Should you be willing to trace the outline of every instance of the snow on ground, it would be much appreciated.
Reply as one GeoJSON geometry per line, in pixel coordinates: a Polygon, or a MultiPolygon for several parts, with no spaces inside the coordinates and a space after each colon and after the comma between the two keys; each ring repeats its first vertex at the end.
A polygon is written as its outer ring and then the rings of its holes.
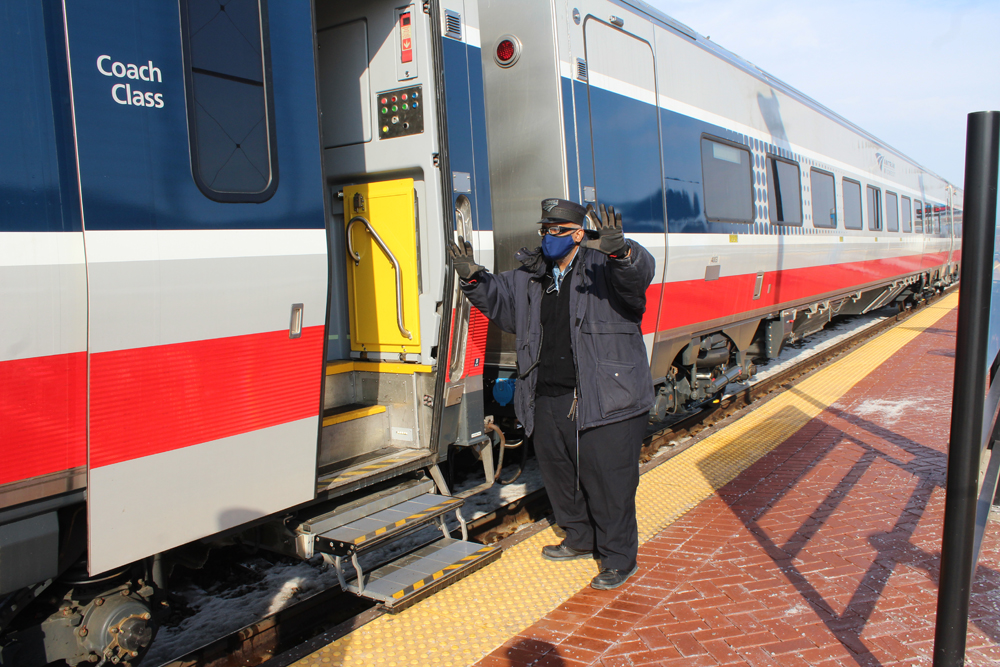
{"type": "MultiPolygon", "coordinates": [[[[338,584],[334,571],[318,557],[309,562],[273,564],[262,558],[247,562],[247,581],[236,586],[202,588],[193,585],[178,591],[191,613],[179,621],[160,630],[151,650],[141,663],[141,667],[157,667],[251,624],[292,604],[338,584]]],[[[799,342],[786,346],[778,358],[758,365],[758,374],[746,382],[729,384],[726,393],[734,393],[774,375],[809,356],[827,349],[863,329],[895,315],[895,310],[886,309],[872,314],[836,320],[825,329],[799,342]]],[[[496,486],[467,499],[462,511],[464,520],[470,521],[543,487],[536,460],[530,457],[516,483],[496,486]]],[[[442,532],[432,525],[365,555],[361,560],[362,568],[366,570],[437,539],[442,532]]],[[[879,413],[894,419],[913,407],[904,402],[872,401],[855,412],[860,415],[879,413]]],[[[509,480],[516,472],[522,453],[514,448],[505,452],[505,465],[500,478],[509,480]]],[[[460,493],[482,482],[482,477],[477,477],[460,482],[452,492],[460,493]]],[[[446,521],[454,536],[458,536],[456,519],[452,515],[446,521]]],[[[666,453],[670,448],[660,448],[659,455],[666,453]]]]}
{"type": "Polygon", "coordinates": [[[771,377],[802,361],[808,357],[822,352],[863,330],[896,315],[897,311],[894,306],[861,316],[850,316],[834,320],[822,330],[806,338],[783,347],[778,357],[757,365],[757,374],[747,381],[729,384],[726,389],[726,395],[735,393],[771,377]]]}

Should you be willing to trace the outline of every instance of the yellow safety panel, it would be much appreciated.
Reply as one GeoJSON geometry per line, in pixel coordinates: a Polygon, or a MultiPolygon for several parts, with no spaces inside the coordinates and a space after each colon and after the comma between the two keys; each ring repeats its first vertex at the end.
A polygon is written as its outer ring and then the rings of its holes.
{"type": "Polygon", "coordinates": [[[339,360],[327,363],[326,376],[355,371],[413,375],[415,373],[429,373],[433,371],[433,367],[424,364],[404,363],[339,360]]]}
{"type": "Polygon", "coordinates": [[[402,179],[344,187],[345,232],[349,234],[347,268],[352,351],[363,351],[397,353],[418,352],[420,344],[416,234],[413,179],[402,179]],[[401,297],[397,298],[397,277],[387,249],[399,264],[401,297]],[[374,234],[382,240],[386,248],[381,248],[374,234]],[[401,301],[402,317],[397,316],[401,301]],[[352,246],[356,257],[350,256],[352,246]]]}
{"type": "MultiPolygon", "coordinates": [[[[561,541],[550,528],[509,549],[501,559],[396,615],[384,615],[295,663],[296,667],[341,667],[412,666],[461,667],[470,666],[548,613],[588,584],[599,571],[595,561],[550,562],[540,556],[541,546],[561,541]]],[[[850,353],[642,476],[637,495],[637,515],[640,543],[644,543],[715,492],[830,406],[873,370],[958,305],[954,293],[850,353]]]]}

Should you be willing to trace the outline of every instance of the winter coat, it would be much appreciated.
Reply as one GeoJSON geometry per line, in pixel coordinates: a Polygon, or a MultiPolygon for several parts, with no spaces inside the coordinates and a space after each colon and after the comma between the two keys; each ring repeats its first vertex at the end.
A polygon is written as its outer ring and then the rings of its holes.
{"type": "MultiPolygon", "coordinates": [[[[632,252],[625,259],[614,259],[593,249],[579,247],[569,282],[562,289],[570,288],[570,332],[577,378],[579,430],[623,420],[647,412],[653,403],[654,394],[647,354],[640,327],[646,304],[646,291],[653,278],[655,263],[648,251],[635,241],[627,240],[632,252]]],[[[539,248],[531,252],[525,248],[516,253],[522,267],[498,274],[482,271],[460,285],[472,303],[500,328],[516,335],[516,354],[518,374],[514,399],[515,413],[529,435],[533,433],[535,393],[543,332],[541,322],[542,283],[547,267],[539,248]]]]}

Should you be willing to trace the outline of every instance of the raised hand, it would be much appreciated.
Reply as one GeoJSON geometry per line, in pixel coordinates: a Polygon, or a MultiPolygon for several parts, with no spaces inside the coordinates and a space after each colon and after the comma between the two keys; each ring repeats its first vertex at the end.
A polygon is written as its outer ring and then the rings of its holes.
{"type": "Polygon", "coordinates": [[[613,207],[607,207],[601,203],[600,208],[600,216],[597,215],[592,205],[588,205],[588,215],[595,223],[597,234],[597,238],[588,237],[581,245],[591,248],[610,256],[618,258],[628,254],[628,247],[625,240],[622,227],[622,218],[620,213],[616,213],[613,207]]]}
{"type": "Polygon", "coordinates": [[[467,281],[485,268],[475,262],[473,254],[473,246],[460,235],[458,238],[458,245],[450,240],[448,251],[453,263],[456,272],[461,279],[467,281]]]}

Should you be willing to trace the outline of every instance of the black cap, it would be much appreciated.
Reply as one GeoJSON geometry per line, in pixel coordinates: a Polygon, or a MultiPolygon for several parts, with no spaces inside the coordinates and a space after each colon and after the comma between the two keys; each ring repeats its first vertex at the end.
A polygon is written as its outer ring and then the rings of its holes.
{"type": "Polygon", "coordinates": [[[542,224],[564,222],[572,223],[584,226],[587,209],[579,204],[568,200],[550,198],[541,201],[542,218],[538,224],[542,224]]]}

